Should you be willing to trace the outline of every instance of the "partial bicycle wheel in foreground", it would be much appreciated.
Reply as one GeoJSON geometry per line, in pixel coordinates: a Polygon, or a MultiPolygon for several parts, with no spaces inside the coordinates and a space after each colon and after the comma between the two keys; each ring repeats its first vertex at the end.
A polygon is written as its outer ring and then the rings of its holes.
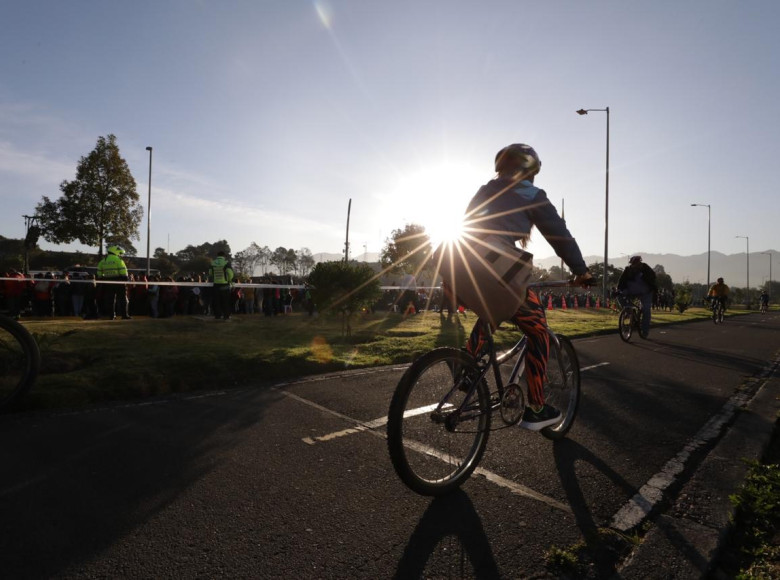
{"type": "Polygon", "coordinates": [[[8,409],[20,401],[36,382],[40,366],[40,354],[38,346],[34,339],[24,327],[14,320],[0,315],[0,410],[8,409]]]}

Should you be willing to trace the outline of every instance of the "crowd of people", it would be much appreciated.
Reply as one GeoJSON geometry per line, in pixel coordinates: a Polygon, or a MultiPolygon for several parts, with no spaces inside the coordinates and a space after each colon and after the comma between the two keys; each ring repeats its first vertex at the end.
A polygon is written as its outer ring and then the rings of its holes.
{"type": "MultiPolygon", "coordinates": [[[[2,274],[5,279],[0,285],[0,310],[17,319],[23,314],[41,317],[61,317],[74,316],[86,319],[114,318],[117,313],[109,300],[114,297],[113,289],[118,287],[127,300],[126,317],[145,316],[160,318],[187,315],[213,315],[212,298],[213,287],[205,273],[192,273],[178,277],[157,275],[128,274],[126,284],[101,284],[94,273],[82,272],[50,272],[33,274],[32,280],[14,269],[2,274]]],[[[263,314],[267,316],[282,315],[296,309],[307,310],[306,292],[295,288],[285,288],[290,282],[272,275],[255,280],[255,286],[244,286],[251,283],[249,279],[238,279],[230,286],[228,306],[230,314],[263,314]]]]}

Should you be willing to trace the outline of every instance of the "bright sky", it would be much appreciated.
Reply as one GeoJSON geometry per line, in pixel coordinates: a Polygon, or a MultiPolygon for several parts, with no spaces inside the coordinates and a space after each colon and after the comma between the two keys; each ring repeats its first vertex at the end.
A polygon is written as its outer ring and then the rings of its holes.
{"type": "MultiPolygon", "coordinates": [[[[712,250],[730,254],[745,252],[747,235],[751,253],[778,249],[780,121],[780,3],[775,0],[610,1],[296,0],[186,0],[87,1],[32,0],[5,3],[0,24],[0,236],[23,238],[24,221],[44,195],[57,200],[61,181],[74,179],[77,162],[94,148],[98,137],[114,133],[147,209],[149,146],[153,146],[151,245],[173,251],[226,238],[234,252],[256,244],[339,254],[344,249],[348,203],[351,198],[350,256],[379,251],[392,231],[411,221],[434,228],[460,214],[477,188],[493,176],[492,157],[506,143],[527,142],[537,149],[544,165],[536,181],[566,218],[585,255],[604,256],[606,112],[577,116],[576,109],[610,109],[609,260],[621,267],[631,252],[697,254],[707,251],[708,210],[690,203],[711,204],[712,250]]],[[[531,250],[541,259],[554,253],[537,232],[531,250]]],[[[135,248],[146,255],[146,217],[135,248]]]]}

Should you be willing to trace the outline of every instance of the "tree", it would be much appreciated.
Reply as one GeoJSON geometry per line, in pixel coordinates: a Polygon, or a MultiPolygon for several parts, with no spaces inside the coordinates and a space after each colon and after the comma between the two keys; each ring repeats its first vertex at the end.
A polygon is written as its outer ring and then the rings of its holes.
{"type": "MultiPolygon", "coordinates": [[[[607,271],[608,275],[607,282],[607,288],[616,287],[623,270],[622,268],[616,268],[613,264],[608,264],[607,271]]],[[[603,263],[599,262],[587,265],[591,274],[597,281],[601,282],[603,279],[603,263]]]]}
{"type": "Polygon", "coordinates": [[[139,239],[138,228],[143,216],[135,181],[125,160],[121,157],[115,136],[111,134],[107,137],[99,137],[95,149],[86,157],[82,157],[77,165],[76,180],[63,182],[59,185],[63,196],[54,202],[45,196],[35,209],[44,239],[52,243],[70,243],[76,240],[87,246],[98,246],[98,256],[103,256],[104,243],[109,241],[130,247],[130,240],[139,239]]]}
{"type": "Polygon", "coordinates": [[[249,277],[254,276],[257,265],[260,260],[261,248],[254,242],[252,242],[249,247],[242,251],[236,253],[233,260],[234,269],[238,272],[240,272],[249,277]]]}
{"type": "Polygon", "coordinates": [[[297,272],[299,275],[305,277],[311,272],[315,265],[315,261],[311,252],[308,248],[304,247],[298,251],[297,272]]]}
{"type": "Polygon", "coordinates": [[[268,266],[270,263],[272,253],[268,246],[264,246],[259,249],[258,256],[258,264],[261,268],[264,275],[267,273],[268,266]]]}
{"type": "Polygon", "coordinates": [[[562,268],[556,265],[554,265],[549,268],[549,280],[566,280],[571,278],[572,276],[569,270],[565,266],[562,268]]]}
{"type": "Polygon", "coordinates": [[[418,274],[426,264],[431,256],[432,250],[429,237],[426,233],[423,226],[415,224],[408,224],[402,229],[393,230],[380,255],[380,262],[383,268],[389,268],[396,272],[411,274],[418,274]]]}
{"type": "Polygon", "coordinates": [[[278,247],[272,254],[269,260],[271,265],[275,265],[280,276],[286,274],[292,270],[292,266],[295,262],[295,250],[289,250],[283,247],[278,247]]]}
{"type": "Polygon", "coordinates": [[[670,275],[666,273],[664,268],[661,264],[656,264],[653,269],[656,274],[656,286],[658,290],[667,290],[671,292],[674,290],[674,285],[670,275]]]}
{"type": "Polygon", "coordinates": [[[336,262],[322,262],[316,265],[308,280],[311,285],[311,293],[319,311],[341,312],[344,317],[344,329],[347,334],[351,334],[351,327],[350,323],[351,315],[362,308],[371,306],[379,299],[382,293],[378,279],[373,270],[367,265],[363,263],[359,264],[352,263],[346,264],[342,261],[336,262]]]}

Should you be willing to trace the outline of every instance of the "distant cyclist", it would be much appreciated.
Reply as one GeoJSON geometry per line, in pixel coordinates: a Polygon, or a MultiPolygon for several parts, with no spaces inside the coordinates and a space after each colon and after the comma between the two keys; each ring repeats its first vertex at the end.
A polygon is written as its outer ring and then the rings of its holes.
{"type": "Polygon", "coordinates": [[[649,334],[653,297],[656,290],[656,275],[654,270],[642,261],[642,256],[637,255],[630,257],[629,264],[622,273],[618,283],[618,290],[623,291],[627,297],[639,297],[642,308],[642,318],[640,332],[640,338],[648,339],[649,334]]]}
{"type": "Polygon", "coordinates": [[[765,312],[768,310],[769,296],[766,290],[763,290],[759,298],[761,311],[761,312],[765,312]]]}
{"type": "Polygon", "coordinates": [[[728,286],[724,283],[724,279],[722,277],[717,279],[717,282],[709,290],[708,295],[708,299],[712,300],[716,300],[721,303],[723,311],[725,312],[727,305],[730,290],[728,286]]]}
{"type": "MultiPolygon", "coordinates": [[[[484,254],[484,259],[474,260],[472,266],[500,260],[503,255],[509,263],[509,271],[500,277],[506,281],[520,270],[526,270],[530,276],[532,255],[515,248],[516,241],[525,248],[535,226],[575,275],[574,285],[585,286],[592,277],[585,263],[578,245],[544,191],[533,185],[534,177],[540,170],[541,162],[535,150],[526,144],[512,144],[500,150],[495,157],[496,177],[480,188],[470,202],[467,211],[465,228],[468,248],[463,253],[488,251],[484,254]]],[[[525,374],[529,389],[529,405],[524,414],[521,426],[536,431],[559,422],[562,416],[559,410],[545,403],[544,384],[550,348],[545,311],[536,294],[523,283],[518,286],[520,295],[512,303],[511,311],[492,318],[494,324],[510,318],[523,332],[528,340],[525,374]]],[[[478,295],[487,298],[488,306],[502,307],[497,290],[501,284],[489,275],[478,279],[478,295]]],[[[482,325],[477,324],[471,334],[467,347],[469,352],[478,357],[485,342],[482,325]]],[[[458,288],[453,286],[458,297],[473,310],[479,306],[477,299],[467,300],[458,288]]]]}

